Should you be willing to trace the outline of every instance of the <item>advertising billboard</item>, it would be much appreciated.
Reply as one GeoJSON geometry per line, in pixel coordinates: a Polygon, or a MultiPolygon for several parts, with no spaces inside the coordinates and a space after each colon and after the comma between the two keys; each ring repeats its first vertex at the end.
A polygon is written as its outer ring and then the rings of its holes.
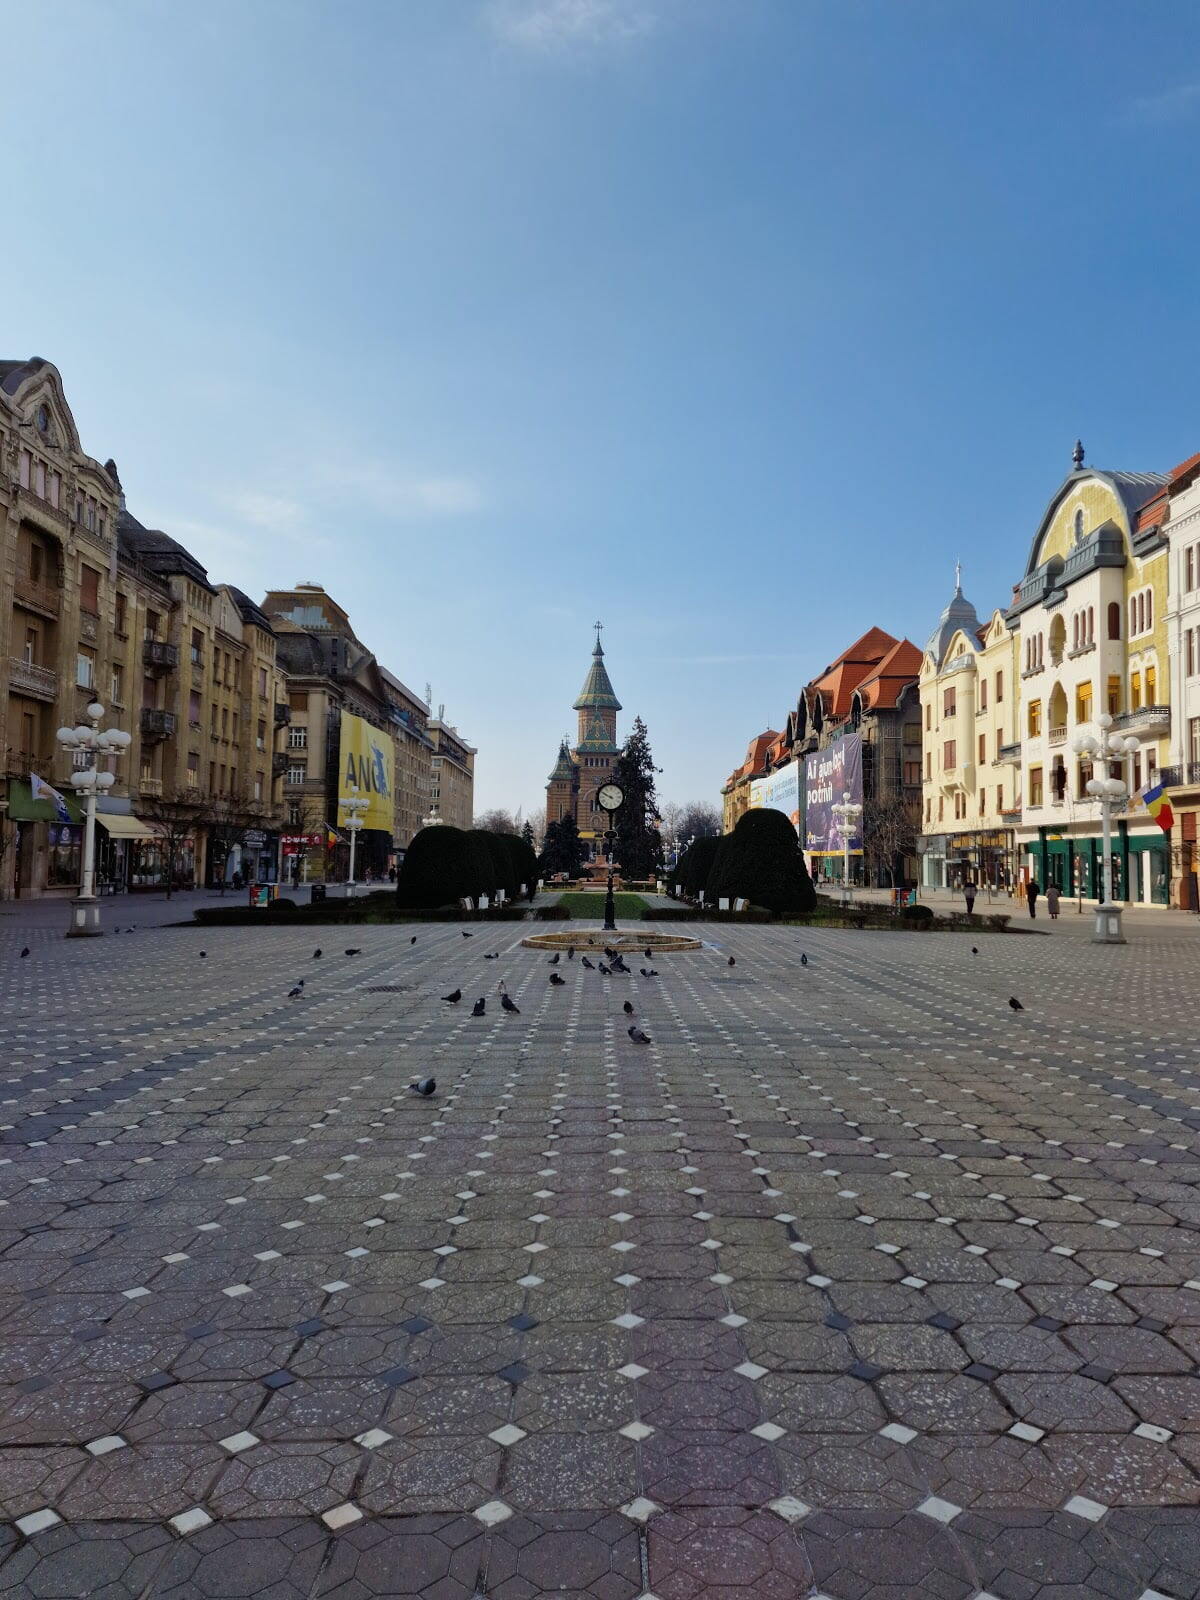
{"type": "Polygon", "coordinates": [[[340,801],[350,797],[354,789],[369,802],[367,808],[359,813],[365,829],[380,830],[391,834],[394,824],[393,785],[393,746],[391,736],[357,716],[343,713],[340,725],[338,798],[339,802],[339,822],[344,821],[347,814],[341,814],[340,801]]]}
{"type": "MultiPolygon", "coordinates": [[[[842,836],[836,825],[833,810],[848,790],[851,803],[861,806],[863,802],[861,736],[851,733],[827,748],[808,755],[805,759],[805,847],[813,856],[840,855],[844,852],[842,836]]],[[[861,813],[858,827],[850,842],[851,854],[862,854],[861,813]]]]}
{"type": "Polygon", "coordinates": [[[799,836],[803,829],[803,817],[801,805],[801,766],[795,761],[777,771],[751,782],[750,808],[767,808],[779,810],[790,819],[799,836]]]}

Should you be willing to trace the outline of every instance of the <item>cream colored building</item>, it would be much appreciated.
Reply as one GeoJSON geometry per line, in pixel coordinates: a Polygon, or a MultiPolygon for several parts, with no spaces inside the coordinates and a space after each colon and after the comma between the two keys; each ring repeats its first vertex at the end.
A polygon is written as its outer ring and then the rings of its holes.
{"type": "Polygon", "coordinates": [[[1100,879],[1101,823],[1099,803],[1085,792],[1093,768],[1071,752],[1074,736],[1105,710],[1114,717],[1113,731],[1138,738],[1139,748],[1122,772],[1134,791],[1128,808],[1115,820],[1113,842],[1114,897],[1122,900],[1166,905],[1170,878],[1169,843],[1145,809],[1139,794],[1168,763],[1172,730],[1167,630],[1168,567],[1166,478],[1161,474],[1100,471],[1082,466],[1082,447],[1077,447],[1075,469],[1057,489],[1035,531],[1023,577],[1005,618],[1017,642],[1021,690],[1019,736],[1023,802],[1016,843],[1027,871],[1045,888],[1054,881],[1064,893],[1095,899],[1100,879]]]}
{"type": "Polygon", "coordinates": [[[380,672],[390,713],[394,750],[394,813],[393,846],[396,851],[403,851],[424,824],[431,803],[434,745],[428,730],[429,706],[387,669],[381,667],[380,672]]]}
{"type": "Polygon", "coordinates": [[[467,743],[458,730],[444,720],[444,707],[439,706],[438,716],[429,721],[428,731],[433,744],[430,805],[444,823],[466,830],[472,828],[474,813],[474,760],[477,750],[467,743]]]}
{"type": "Polygon", "coordinates": [[[925,888],[962,887],[967,881],[999,891],[1011,885],[1015,879],[1014,826],[1021,814],[1020,770],[1016,758],[1019,693],[1015,641],[999,609],[983,624],[958,584],[925,649],[920,678],[922,733],[922,881],[925,888]]]}

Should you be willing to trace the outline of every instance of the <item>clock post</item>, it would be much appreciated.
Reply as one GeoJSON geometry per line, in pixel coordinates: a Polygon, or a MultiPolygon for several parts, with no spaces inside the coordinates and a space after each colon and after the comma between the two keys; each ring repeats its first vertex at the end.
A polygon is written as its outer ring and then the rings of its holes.
{"type": "Polygon", "coordinates": [[[605,840],[608,866],[603,931],[616,931],[615,904],[613,889],[613,873],[614,821],[624,803],[624,794],[618,784],[608,782],[601,786],[597,796],[597,802],[608,818],[605,840]]]}

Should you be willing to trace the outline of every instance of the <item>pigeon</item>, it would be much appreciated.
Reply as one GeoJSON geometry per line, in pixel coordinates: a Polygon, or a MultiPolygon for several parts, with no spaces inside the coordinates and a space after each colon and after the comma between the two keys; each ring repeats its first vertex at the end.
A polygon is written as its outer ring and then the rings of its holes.
{"type": "Polygon", "coordinates": [[[550,966],[555,966],[559,963],[560,957],[559,953],[555,953],[548,963],[550,966]]]}
{"type": "Polygon", "coordinates": [[[565,980],[557,973],[552,973],[550,976],[550,982],[551,986],[565,986],[565,980]]]}
{"type": "Polygon", "coordinates": [[[30,947],[24,946],[20,953],[20,958],[27,958],[30,954],[30,947]]]}
{"type": "Polygon", "coordinates": [[[426,1077],[414,1081],[409,1087],[410,1091],[422,1097],[430,1097],[435,1093],[437,1085],[435,1079],[431,1077],[426,1077]]]}
{"type": "Polygon", "coordinates": [[[805,953],[801,953],[800,960],[800,965],[805,966],[809,965],[807,956],[805,953]]]}
{"type": "Polygon", "coordinates": [[[473,937],[472,933],[467,931],[463,931],[461,936],[465,939],[473,937]]]}
{"type": "Polygon", "coordinates": [[[635,1025],[631,1025],[627,1031],[630,1038],[635,1042],[642,1044],[647,1044],[651,1043],[650,1037],[641,1029],[635,1025]]]}
{"type": "Polygon", "coordinates": [[[499,958],[499,952],[489,954],[485,954],[484,960],[495,960],[499,958]]]}
{"type": "Polygon", "coordinates": [[[642,976],[648,978],[657,977],[658,975],[656,969],[643,967],[639,969],[642,976]]]}
{"type": "Polygon", "coordinates": [[[486,1003],[485,998],[481,997],[474,1003],[472,1014],[475,1018],[485,1015],[486,1007],[486,1003]]]}
{"type": "Polygon", "coordinates": [[[1014,1011],[1022,1011],[1025,1009],[1020,1001],[1015,997],[1010,997],[1008,1003],[1009,1007],[1014,1011]]]}
{"type": "Polygon", "coordinates": [[[462,996],[461,988],[457,988],[451,993],[442,997],[444,1002],[450,1004],[456,1004],[461,1000],[462,996]]]}
{"type": "Polygon", "coordinates": [[[417,941],[417,936],[412,936],[410,939],[410,946],[415,945],[417,941]]]}
{"type": "Polygon", "coordinates": [[[628,1000],[623,1003],[623,1009],[626,1015],[631,1016],[635,1014],[633,1004],[628,1000]]]}
{"type": "Polygon", "coordinates": [[[593,963],[585,956],[582,959],[582,966],[590,970],[595,970],[593,963]]]}
{"type": "Polygon", "coordinates": [[[602,975],[607,976],[611,975],[610,969],[604,962],[600,962],[598,969],[602,975]]]}
{"type": "Polygon", "coordinates": [[[568,960],[574,960],[576,951],[574,947],[570,947],[568,950],[568,960]]]}
{"type": "Polygon", "coordinates": [[[977,947],[972,946],[971,951],[972,955],[978,955],[979,952],[977,947]]]}
{"type": "Polygon", "coordinates": [[[322,948],[318,947],[313,951],[313,959],[318,959],[322,958],[323,952],[322,948]]]}
{"type": "Polygon", "coordinates": [[[207,952],[202,950],[199,954],[200,959],[206,959],[207,952]]]}
{"type": "Polygon", "coordinates": [[[652,960],[652,951],[648,946],[644,952],[645,956],[647,960],[652,960]]]}
{"type": "Polygon", "coordinates": [[[294,998],[301,997],[303,990],[303,984],[297,984],[289,991],[288,998],[294,998]]]}
{"type": "Polygon", "coordinates": [[[736,965],[736,959],[731,955],[728,959],[728,966],[732,968],[736,965]]]}
{"type": "Polygon", "coordinates": [[[520,1015],[519,1009],[505,991],[501,996],[501,1005],[503,1010],[509,1013],[520,1015]]]}
{"type": "Polygon", "coordinates": [[[361,948],[354,947],[356,948],[347,948],[344,953],[348,957],[354,957],[361,953],[361,948]]]}

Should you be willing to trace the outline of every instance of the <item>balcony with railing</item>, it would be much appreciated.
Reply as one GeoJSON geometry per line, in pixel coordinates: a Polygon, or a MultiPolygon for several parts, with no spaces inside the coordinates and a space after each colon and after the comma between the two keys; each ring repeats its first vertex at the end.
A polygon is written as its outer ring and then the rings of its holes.
{"type": "Polygon", "coordinates": [[[272,756],[272,775],[277,778],[286,774],[293,758],[286,752],[275,752],[272,756]]]}
{"type": "Polygon", "coordinates": [[[18,573],[14,579],[13,595],[16,604],[56,621],[61,614],[62,592],[59,586],[32,577],[25,573],[18,573]]]}
{"type": "Polygon", "coordinates": [[[170,670],[176,668],[179,662],[179,650],[177,646],[168,642],[150,638],[143,640],[142,653],[143,666],[151,670],[170,670]]]}
{"type": "Polygon", "coordinates": [[[274,724],[277,728],[291,723],[292,714],[290,705],[285,703],[276,703],[274,707],[274,724]]]}
{"type": "Polygon", "coordinates": [[[143,741],[155,741],[171,737],[175,732],[176,718],[174,713],[156,708],[146,707],[141,709],[140,726],[143,741]]]}
{"type": "Polygon", "coordinates": [[[1172,789],[1185,787],[1200,786],[1200,761],[1193,761],[1181,765],[1159,769],[1157,779],[1164,787],[1172,789]]]}
{"type": "Polygon", "coordinates": [[[1021,740],[1012,743],[1004,744],[999,747],[996,760],[993,765],[1007,764],[1012,765],[1019,765],[1021,761],[1022,745],[1021,740]]]}
{"type": "Polygon", "coordinates": [[[1170,705],[1156,705],[1143,706],[1117,715],[1113,720],[1113,731],[1132,734],[1145,733],[1164,734],[1169,733],[1171,724],[1170,705]]]}
{"type": "Polygon", "coordinates": [[[9,692],[51,702],[56,699],[58,690],[58,679],[56,671],[15,657],[10,659],[9,670],[9,692]]]}
{"type": "Polygon", "coordinates": [[[1052,747],[1066,744],[1068,730],[1066,726],[1050,727],[1047,735],[1048,745],[1052,747]]]}
{"type": "Polygon", "coordinates": [[[160,797],[163,792],[163,783],[161,779],[155,778],[142,778],[138,785],[138,792],[143,797],[160,797]]]}

